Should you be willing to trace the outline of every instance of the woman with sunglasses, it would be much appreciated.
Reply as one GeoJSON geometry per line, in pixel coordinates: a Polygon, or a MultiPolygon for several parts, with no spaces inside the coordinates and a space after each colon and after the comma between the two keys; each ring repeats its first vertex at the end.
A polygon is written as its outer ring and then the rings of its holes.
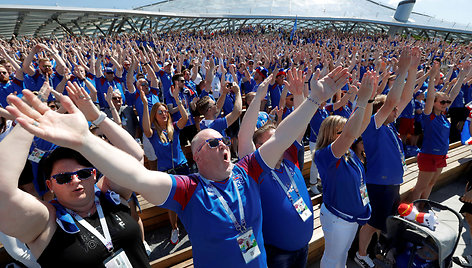
{"type": "MultiPolygon", "coordinates": [[[[157,158],[157,170],[171,174],[179,174],[186,175],[190,174],[190,170],[184,154],[181,148],[179,136],[181,131],[185,126],[188,120],[188,115],[182,103],[179,98],[179,92],[176,88],[172,93],[180,113],[181,117],[176,123],[173,123],[172,118],[169,113],[167,105],[159,102],[156,103],[152,106],[151,113],[149,113],[147,99],[143,93],[140,94],[144,109],[142,122],[144,135],[148,138],[152,145],[157,158]]],[[[179,231],[177,223],[177,214],[169,210],[168,212],[171,225],[171,243],[176,245],[179,241],[179,231]]]]}
{"type": "Polygon", "coordinates": [[[365,183],[365,173],[364,166],[356,155],[350,148],[356,138],[361,135],[368,123],[372,110],[372,103],[367,101],[375,94],[374,87],[377,83],[376,74],[369,71],[365,73],[358,93],[357,106],[349,120],[337,115],[327,117],[321,124],[316,144],[314,158],[322,181],[323,191],[323,202],[320,212],[320,218],[325,240],[325,248],[321,262],[321,268],[332,268],[345,267],[348,252],[359,226],[365,224],[370,217],[371,209],[365,183]]]}
{"type": "Polygon", "coordinates": [[[417,159],[419,171],[417,182],[409,197],[410,202],[419,198],[424,199],[428,199],[432,189],[442,170],[446,165],[446,156],[449,146],[449,135],[451,125],[449,121],[446,117],[446,111],[451,104],[451,100],[455,99],[461,88],[463,82],[468,75],[471,69],[471,62],[464,63],[462,67],[456,82],[449,92],[446,86],[442,87],[447,91],[435,91],[436,80],[439,79],[439,72],[440,64],[438,61],[434,61],[430,76],[424,110],[422,117],[424,132],[423,144],[417,159]]]}
{"type": "MultiPolygon", "coordinates": [[[[131,216],[125,200],[130,197],[131,191],[119,186],[105,177],[96,183],[96,169],[79,153],[70,149],[59,148],[52,152],[42,164],[48,187],[57,197],[50,203],[39,200],[17,188],[17,181],[26,160],[33,136],[17,125],[12,131],[0,144],[0,178],[2,185],[0,192],[0,218],[9,220],[0,220],[0,230],[25,242],[42,267],[106,267],[107,263],[119,261],[128,262],[134,267],[149,267],[149,261],[141,239],[140,228],[131,216]]],[[[100,126],[111,142],[137,159],[142,159],[143,154],[142,150],[127,132],[103,114],[96,112],[93,123],[100,126]]],[[[75,85],[73,92],[69,91],[69,95],[76,103],[86,101],[85,94],[75,85]]],[[[44,109],[48,109],[45,103],[36,103],[44,109]]],[[[93,116],[92,111],[87,116],[93,116]]]]}

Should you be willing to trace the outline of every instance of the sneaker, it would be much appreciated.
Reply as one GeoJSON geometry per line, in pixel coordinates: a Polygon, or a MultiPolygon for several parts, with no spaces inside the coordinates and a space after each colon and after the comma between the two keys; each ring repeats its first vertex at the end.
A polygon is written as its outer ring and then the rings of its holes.
{"type": "Polygon", "coordinates": [[[171,243],[175,245],[179,242],[179,230],[178,228],[176,229],[172,229],[171,234],[171,243]]]}
{"type": "Polygon", "coordinates": [[[316,195],[320,194],[320,190],[319,192],[318,188],[316,184],[311,184],[310,187],[310,191],[315,195],[316,195]]]}
{"type": "Polygon", "coordinates": [[[472,255],[468,255],[466,256],[455,256],[452,258],[453,262],[463,267],[472,267],[472,255]]]}
{"type": "Polygon", "coordinates": [[[143,242],[145,249],[146,252],[149,257],[152,252],[152,250],[146,241],[143,241],[143,242]]]}
{"type": "Polygon", "coordinates": [[[375,265],[371,258],[368,256],[360,256],[358,252],[356,252],[356,257],[355,255],[354,261],[360,266],[358,267],[367,268],[371,268],[375,267],[375,265]]]}

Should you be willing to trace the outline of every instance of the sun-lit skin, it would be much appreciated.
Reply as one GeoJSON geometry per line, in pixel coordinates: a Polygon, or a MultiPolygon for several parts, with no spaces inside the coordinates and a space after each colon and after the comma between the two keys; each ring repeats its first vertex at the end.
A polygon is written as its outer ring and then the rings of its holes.
{"type": "Polygon", "coordinates": [[[80,80],[84,80],[85,78],[86,72],[84,67],[79,65],[80,66],[77,66],[74,70],[74,76],[75,76],[80,80]]]}
{"type": "MultiPolygon", "coordinates": [[[[255,147],[258,149],[261,146],[274,135],[275,131],[275,129],[270,129],[266,131],[259,137],[259,138],[256,145],[255,143],[255,147]]],[[[283,160],[283,154],[278,161],[275,167],[276,167],[277,169],[281,167],[280,166],[283,160]]]]}
{"type": "Polygon", "coordinates": [[[219,145],[215,148],[210,148],[206,142],[207,139],[216,138],[221,138],[222,136],[220,133],[212,129],[206,129],[199,132],[194,138],[192,142],[192,147],[193,157],[198,167],[200,174],[205,178],[210,178],[215,181],[221,181],[227,179],[231,174],[233,166],[231,158],[230,148],[220,141],[219,145]]]}
{"type": "Polygon", "coordinates": [[[447,103],[443,104],[439,103],[442,101],[448,101],[449,99],[448,97],[444,95],[440,95],[438,94],[436,99],[433,105],[433,112],[437,115],[441,113],[445,113],[448,106],[448,104],[447,103]]]}
{"type": "Polygon", "coordinates": [[[141,78],[137,80],[136,85],[138,90],[142,90],[146,95],[149,93],[150,89],[149,84],[147,80],[143,78],[141,78]]]}
{"type": "Polygon", "coordinates": [[[0,66],[0,83],[7,83],[9,80],[9,73],[6,68],[2,66],[1,68],[0,66]]]}
{"type": "Polygon", "coordinates": [[[164,107],[166,106],[161,106],[158,108],[158,112],[156,114],[155,118],[160,126],[160,127],[165,128],[166,128],[167,124],[167,122],[169,119],[169,115],[168,110],[164,107]],[[162,112],[159,112],[160,111],[162,112]]]}
{"type": "Polygon", "coordinates": [[[51,75],[53,72],[52,65],[50,61],[41,61],[39,64],[39,70],[40,70],[42,74],[46,74],[51,75]]]}
{"type": "MultiPolygon", "coordinates": [[[[96,181],[95,174],[93,174],[89,179],[83,180],[78,179],[75,174],[70,182],[65,184],[58,184],[55,179],[46,180],[48,188],[53,191],[56,196],[58,201],[65,207],[77,212],[78,214],[92,210],[94,206],[94,185],[96,181]]],[[[68,172],[73,172],[87,167],[78,164],[75,159],[61,159],[54,163],[51,174],[52,175],[68,172]]]]}

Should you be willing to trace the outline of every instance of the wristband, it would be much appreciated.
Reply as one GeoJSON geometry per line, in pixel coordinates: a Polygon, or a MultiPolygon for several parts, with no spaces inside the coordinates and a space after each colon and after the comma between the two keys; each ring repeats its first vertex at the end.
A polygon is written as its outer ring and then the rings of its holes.
{"type": "Polygon", "coordinates": [[[368,100],[368,103],[372,103],[376,100],[375,99],[372,99],[368,100]]]}
{"type": "Polygon", "coordinates": [[[310,96],[309,95],[306,99],[316,105],[321,106],[321,104],[316,100],[310,96]]]}
{"type": "Polygon", "coordinates": [[[106,115],[104,112],[100,112],[99,116],[96,120],[92,121],[92,124],[97,127],[105,120],[107,116],[106,115]]]}

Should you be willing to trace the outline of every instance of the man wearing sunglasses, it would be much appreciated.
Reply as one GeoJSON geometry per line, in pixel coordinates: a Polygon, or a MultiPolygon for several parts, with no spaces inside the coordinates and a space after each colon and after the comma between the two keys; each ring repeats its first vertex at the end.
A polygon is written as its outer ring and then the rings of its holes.
{"type": "MultiPolygon", "coordinates": [[[[114,147],[89,133],[85,118],[67,97],[61,97],[62,106],[68,107],[68,115],[52,113],[42,109],[38,99],[29,91],[23,92],[27,99],[37,110],[24,104],[22,100],[14,96],[8,98],[15,105],[7,109],[18,118],[18,122],[29,131],[61,146],[70,147],[80,152],[97,168],[111,180],[121,186],[140,193],[150,202],[177,212],[189,235],[193,248],[194,266],[199,267],[267,267],[262,230],[262,219],[258,176],[262,170],[262,166],[274,168],[285,150],[294,142],[299,133],[294,130],[304,130],[320,103],[329,98],[347,82],[348,70],[338,67],[322,79],[318,80],[312,79],[310,96],[290,116],[279,125],[273,136],[262,145],[258,150],[242,159],[236,165],[231,162],[229,146],[220,133],[211,129],[206,129],[198,133],[192,141],[192,149],[193,157],[199,169],[199,173],[186,176],[171,175],[156,171],[147,170],[133,157],[114,147]],[[28,115],[35,116],[34,120],[28,115]]],[[[296,76],[302,76],[301,70],[296,76]]]]}

